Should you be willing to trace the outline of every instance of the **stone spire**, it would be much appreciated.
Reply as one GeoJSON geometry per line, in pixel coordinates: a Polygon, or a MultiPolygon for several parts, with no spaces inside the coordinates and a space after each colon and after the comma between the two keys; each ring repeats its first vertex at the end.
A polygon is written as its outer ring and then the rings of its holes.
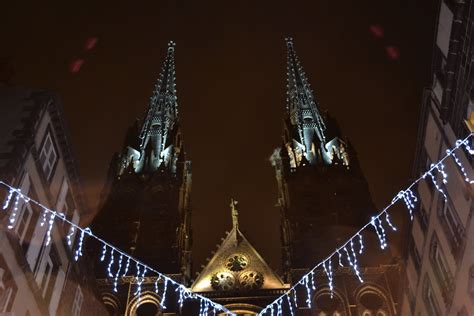
{"type": "Polygon", "coordinates": [[[286,38],[287,54],[287,109],[291,124],[295,128],[299,138],[299,142],[302,146],[304,156],[309,163],[314,163],[316,159],[316,151],[320,148],[325,151],[324,146],[326,142],[326,138],[325,133],[326,129],[326,125],[320,113],[317,102],[315,100],[308,81],[296,54],[292,38],[286,38]]]}
{"type": "Polygon", "coordinates": [[[142,156],[140,160],[147,159],[147,168],[152,168],[148,171],[155,171],[166,159],[164,151],[169,142],[168,138],[170,133],[178,119],[178,115],[175,76],[174,53],[176,44],[172,40],[168,44],[167,56],[165,60],[159,77],[150,100],[146,116],[143,122],[140,133],[139,138],[140,145],[139,150],[142,156]],[[150,157],[142,157],[145,153],[150,157]]]}

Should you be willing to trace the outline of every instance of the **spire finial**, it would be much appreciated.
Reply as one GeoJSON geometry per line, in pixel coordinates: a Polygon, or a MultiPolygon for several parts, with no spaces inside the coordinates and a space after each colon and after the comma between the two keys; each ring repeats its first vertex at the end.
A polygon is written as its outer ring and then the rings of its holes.
{"type": "Polygon", "coordinates": [[[230,202],[231,212],[233,226],[234,228],[238,228],[238,211],[236,207],[236,206],[238,203],[238,201],[237,201],[232,198],[231,199],[231,204],[230,202]]]}
{"type": "Polygon", "coordinates": [[[169,52],[173,52],[176,46],[176,42],[175,42],[171,40],[171,41],[168,42],[168,50],[169,52]]]}

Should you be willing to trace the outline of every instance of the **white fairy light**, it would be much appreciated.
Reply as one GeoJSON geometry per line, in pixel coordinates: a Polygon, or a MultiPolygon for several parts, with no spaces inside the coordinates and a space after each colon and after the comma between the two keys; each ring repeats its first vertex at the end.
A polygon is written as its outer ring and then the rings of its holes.
{"type": "Polygon", "coordinates": [[[159,288],[158,289],[158,284],[161,279],[161,275],[159,275],[155,281],[154,283],[155,293],[158,294],[159,288]]]}
{"type": "Polygon", "coordinates": [[[383,249],[387,248],[388,245],[387,244],[386,236],[384,226],[383,228],[383,224],[380,218],[381,217],[377,217],[379,229],[380,229],[380,232],[383,239],[384,244],[384,248],[383,249]]]}
{"type": "Polygon", "coordinates": [[[129,269],[130,261],[131,258],[128,256],[127,255],[127,260],[126,265],[124,270],[124,274],[123,272],[122,276],[126,276],[129,269]]]}
{"type": "MultiPolygon", "coordinates": [[[[474,183],[474,180],[470,180],[470,179],[466,171],[459,158],[458,158],[454,152],[452,152],[451,155],[456,163],[460,169],[461,173],[463,174],[464,178],[467,183],[472,184],[474,183]]],[[[450,151],[448,150],[445,152],[449,153],[450,151]]]]}
{"type": "Polygon", "coordinates": [[[391,222],[388,212],[385,212],[385,220],[389,226],[392,230],[393,231],[397,231],[397,229],[391,222]]]}
{"type": "Polygon", "coordinates": [[[140,270],[140,265],[137,261],[136,264],[136,274],[135,278],[137,285],[136,292],[135,290],[134,295],[140,294],[138,296],[139,298],[137,299],[140,299],[141,289],[141,284],[140,279],[139,281],[141,271],[140,270]]]}
{"type": "Polygon", "coordinates": [[[386,245],[384,238],[384,237],[380,231],[379,233],[379,228],[376,222],[377,217],[372,217],[371,224],[373,226],[376,233],[378,237],[380,243],[380,247],[382,250],[385,249],[386,245]]]}
{"type": "Polygon", "coordinates": [[[50,218],[48,222],[47,238],[46,242],[46,246],[48,246],[50,244],[51,240],[51,233],[53,228],[54,220],[56,213],[51,213],[50,218]]]}
{"type": "Polygon", "coordinates": [[[114,281],[114,292],[117,292],[117,288],[118,280],[121,270],[122,266],[123,256],[121,253],[118,262],[118,268],[115,274],[114,281]]]}
{"type": "Polygon", "coordinates": [[[291,302],[291,299],[289,295],[286,295],[288,306],[288,308],[290,312],[291,316],[294,316],[293,306],[291,302]]]}
{"type": "Polygon", "coordinates": [[[108,275],[109,277],[113,277],[113,275],[111,271],[111,268],[114,262],[114,250],[112,247],[110,253],[110,258],[109,263],[107,269],[108,275]]]}
{"type": "MultiPolygon", "coordinates": [[[[410,219],[413,220],[413,211],[415,208],[415,202],[417,202],[417,198],[411,190],[409,187],[408,189],[400,191],[397,195],[392,201],[391,205],[392,205],[399,199],[403,199],[405,203],[410,215],[410,219]]],[[[424,180],[424,178],[427,174],[426,172],[422,177],[424,180]]]]}
{"type": "Polygon", "coordinates": [[[298,306],[296,293],[296,289],[293,289],[293,298],[296,309],[298,306]]]}
{"type": "Polygon", "coordinates": [[[107,249],[106,244],[103,245],[102,254],[100,260],[102,263],[104,260],[106,255],[106,251],[107,249]]]}
{"type": "Polygon", "coordinates": [[[336,251],[338,255],[338,263],[340,267],[344,267],[343,266],[341,259],[342,257],[340,252],[338,248],[336,251]]]}
{"type": "MultiPolygon", "coordinates": [[[[447,200],[447,196],[443,189],[439,186],[434,175],[430,172],[432,171],[427,171],[423,176],[424,179],[427,175],[429,175],[431,179],[433,184],[439,193],[443,195],[445,203],[447,200]]],[[[432,168],[434,167],[433,163],[432,165],[431,164],[432,168]]]]}
{"type": "Polygon", "coordinates": [[[6,210],[8,207],[13,196],[14,192],[16,192],[16,190],[12,188],[10,190],[9,188],[9,193],[6,200],[5,201],[3,206],[3,210],[6,210]]]}
{"type": "Polygon", "coordinates": [[[12,229],[14,226],[16,219],[18,211],[19,200],[21,195],[20,191],[19,193],[18,191],[17,194],[15,198],[14,207],[13,205],[13,210],[10,216],[9,221],[8,229],[12,229]]]}
{"type": "Polygon", "coordinates": [[[89,228],[84,228],[86,229],[81,229],[81,233],[80,235],[78,247],[75,252],[75,258],[74,256],[75,261],[78,261],[79,257],[82,256],[82,248],[83,244],[84,236],[86,232],[87,232],[90,236],[91,232],[89,228]]]}
{"type": "Polygon", "coordinates": [[[333,279],[331,263],[331,259],[329,257],[328,261],[326,261],[324,261],[322,265],[323,265],[324,270],[328,278],[329,284],[327,285],[329,285],[331,300],[333,297],[333,279]],[[326,262],[327,262],[328,266],[327,268],[326,266],[326,262]]]}
{"type": "MultiPolygon", "coordinates": [[[[70,220],[66,218],[65,214],[54,211],[45,206],[37,201],[32,200],[28,197],[21,194],[19,189],[15,188],[0,180],[0,184],[3,185],[9,189],[9,195],[3,205],[6,210],[9,207],[15,193],[18,193],[18,200],[21,198],[26,204],[31,202],[42,208],[43,212],[40,224],[42,228],[45,225],[50,214],[48,222],[49,226],[47,234],[50,236],[55,218],[60,217],[62,221],[70,224],[69,232],[67,236],[67,242],[69,246],[73,245],[72,238],[76,230],[80,230],[80,235],[78,239],[77,245],[73,253],[75,262],[83,255],[83,251],[84,238],[86,234],[100,242],[106,248],[111,247],[111,260],[107,269],[109,276],[114,277],[114,291],[116,291],[118,280],[122,271],[123,258],[127,256],[127,262],[124,270],[123,275],[127,275],[129,265],[131,260],[135,262],[143,267],[143,271],[137,274],[136,278],[139,286],[139,290],[141,290],[141,285],[144,281],[147,270],[147,266],[134,259],[125,253],[111,246],[107,242],[93,234],[90,228],[82,228],[70,220]],[[120,255],[118,263],[118,268],[115,273],[112,273],[112,269],[115,258],[114,253],[118,252],[120,255]]],[[[161,302],[162,309],[167,308],[164,304],[166,298],[167,288],[170,282],[174,286],[181,287],[181,307],[185,301],[188,300],[198,299],[204,301],[204,308],[203,313],[208,316],[209,307],[212,307],[212,312],[215,314],[217,310],[222,311],[229,315],[235,315],[222,305],[215,303],[203,296],[192,292],[188,290],[181,284],[169,278],[163,276],[165,281],[164,284],[163,296],[161,302]]],[[[159,275],[163,275],[154,269],[148,268],[159,275]]],[[[14,212],[15,217],[17,213],[14,212]]]]}
{"type": "Polygon", "coordinates": [[[164,284],[164,288],[162,296],[162,300],[161,300],[160,305],[164,311],[165,308],[166,309],[165,303],[166,299],[167,290],[168,282],[168,278],[165,278],[164,284]]]}
{"type": "Polygon", "coordinates": [[[357,234],[359,238],[360,249],[359,250],[359,254],[362,254],[364,249],[363,239],[361,234],[359,233],[357,234]]]}
{"type": "Polygon", "coordinates": [[[311,289],[309,285],[309,276],[307,275],[302,279],[304,280],[302,284],[305,286],[307,293],[307,297],[306,301],[308,309],[309,307],[310,309],[312,305],[311,298],[311,289]]]}
{"type": "Polygon", "coordinates": [[[315,281],[315,273],[313,269],[310,273],[311,277],[311,284],[312,290],[316,290],[315,281]]]}
{"type": "Polygon", "coordinates": [[[72,225],[71,224],[68,235],[67,236],[67,242],[68,246],[71,246],[72,242],[72,237],[75,231],[75,227],[72,225]]]}
{"type": "Polygon", "coordinates": [[[277,306],[277,315],[280,316],[282,315],[282,309],[281,302],[282,304],[282,300],[281,297],[278,301],[277,306]]]}

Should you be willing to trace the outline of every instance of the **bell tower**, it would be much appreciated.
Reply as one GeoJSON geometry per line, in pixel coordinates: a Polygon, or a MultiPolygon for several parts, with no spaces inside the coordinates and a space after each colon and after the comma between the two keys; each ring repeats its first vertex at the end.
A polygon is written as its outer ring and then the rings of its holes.
{"type": "MultiPolygon", "coordinates": [[[[186,157],[179,123],[174,59],[175,43],[170,41],[167,50],[167,54],[158,80],[155,86],[143,119],[128,129],[122,152],[114,156],[111,163],[108,180],[103,192],[99,212],[93,224],[94,231],[106,240],[150,266],[186,284],[189,280],[191,272],[191,211],[190,202],[191,180],[191,163],[186,157]]],[[[122,311],[128,303],[128,289],[119,287],[119,291],[115,296],[118,305],[123,304],[122,311]]],[[[98,279],[106,277],[99,275],[104,267],[97,267],[98,279]]]]}
{"type": "Polygon", "coordinates": [[[342,137],[337,123],[327,112],[322,112],[314,96],[305,73],[296,54],[292,39],[287,37],[287,101],[283,127],[283,141],[281,147],[276,149],[271,157],[271,162],[275,169],[278,186],[278,201],[281,217],[282,255],[284,271],[289,274],[292,269],[304,269],[309,268],[327,255],[343,240],[363,224],[368,215],[375,210],[366,180],[360,169],[355,152],[347,139],[342,137]]]}

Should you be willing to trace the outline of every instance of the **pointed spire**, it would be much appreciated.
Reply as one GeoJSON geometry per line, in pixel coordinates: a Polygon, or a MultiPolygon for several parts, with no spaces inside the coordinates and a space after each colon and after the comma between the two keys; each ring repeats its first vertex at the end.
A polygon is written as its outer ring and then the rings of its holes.
{"type": "Polygon", "coordinates": [[[285,39],[287,48],[287,110],[290,117],[291,124],[296,127],[300,138],[299,142],[305,146],[304,154],[309,161],[313,163],[315,154],[311,150],[313,142],[320,143],[323,147],[326,141],[325,136],[326,125],[320,113],[317,102],[315,100],[309,84],[295,51],[294,46],[293,39],[290,37],[285,39]],[[315,134],[318,137],[317,142],[314,141],[315,134]]]}
{"type": "Polygon", "coordinates": [[[177,99],[176,92],[174,54],[176,44],[172,40],[168,44],[167,55],[162,67],[160,74],[151,96],[147,113],[142,125],[139,138],[140,146],[140,150],[143,154],[149,142],[152,149],[150,157],[146,157],[148,158],[155,171],[164,159],[163,152],[167,143],[168,135],[173,127],[178,118],[177,99]]]}

